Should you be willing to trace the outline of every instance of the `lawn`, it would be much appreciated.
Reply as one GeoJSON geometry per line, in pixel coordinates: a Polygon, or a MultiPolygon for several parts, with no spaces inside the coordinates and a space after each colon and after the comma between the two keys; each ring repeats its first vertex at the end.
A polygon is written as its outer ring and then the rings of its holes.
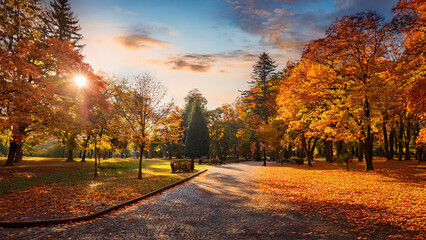
{"type": "Polygon", "coordinates": [[[276,208],[291,209],[309,216],[320,216],[323,220],[336,223],[349,224],[350,230],[366,235],[382,232],[389,233],[386,237],[393,238],[402,237],[405,233],[422,239],[426,238],[426,163],[419,163],[415,161],[387,161],[383,159],[374,159],[374,165],[377,170],[369,172],[364,171],[364,163],[355,161],[351,162],[349,166],[350,171],[345,171],[336,163],[316,162],[313,167],[292,165],[280,165],[263,168],[257,175],[258,182],[257,186],[274,202],[282,203],[273,205],[276,208]]]}
{"type": "MultiPolygon", "coordinates": [[[[86,163],[79,162],[79,158],[74,162],[66,162],[62,159],[36,158],[24,158],[23,162],[11,167],[0,167],[0,213],[0,221],[43,220],[47,219],[82,216],[104,209],[109,206],[137,197],[190,176],[194,173],[171,173],[170,161],[159,159],[143,159],[143,180],[137,180],[138,160],[130,158],[126,159],[117,158],[102,160],[98,170],[99,176],[94,179],[94,161],[89,159],[86,163]]],[[[195,164],[196,172],[208,166],[195,164]]],[[[5,160],[1,159],[0,164],[3,165],[5,160]]]]}

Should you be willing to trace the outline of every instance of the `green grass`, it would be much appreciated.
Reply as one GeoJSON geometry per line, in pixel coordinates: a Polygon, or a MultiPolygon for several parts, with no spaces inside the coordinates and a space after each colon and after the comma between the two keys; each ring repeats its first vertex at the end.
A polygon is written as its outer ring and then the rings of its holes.
{"type": "Polygon", "coordinates": [[[92,176],[91,172],[87,169],[81,169],[83,170],[78,170],[70,172],[62,173],[54,173],[47,175],[38,177],[30,178],[17,178],[10,181],[0,181],[0,194],[6,192],[23,190],[42,185],[54,183],[60,183],[69,184],[81,182],[90,179],[92,176]]]}
{"type": "MultiPolygon", "coordinates": [[[[15,166],[4,168],[0,167],[0,194],[12,191],[20,191],[35,187],[54,183],[58,183],[66,185],[83,182],[93,178],[94,174],[94,159],[86,159],[87,163],[78,162],[81,160],[76,158],[74,162],[65,162],[65,159],[58,158],[24,157],[23,161],[15,166]]],[[[98,168],[98,181],[104,178],[136,178],[140,160],[132,158],[112,158],[110,159],[102,160],[98,168]]],[[[171,173],[170,160],[158,159],[143,159],[143,163],[142,170],[144,178],[158,176],[170,178],[169,180],[163,179],[169,183],[180,179],[179,174],[171,173]]],[[[210,166],[195,164],[195,168],[199,170],[208,168],[210,166]]],[[[0,159],[0,164],[4,164],[5,159],[0,159]]],[[[153,182],[153,185],[157,185],[157,182],[153,182]]]]}

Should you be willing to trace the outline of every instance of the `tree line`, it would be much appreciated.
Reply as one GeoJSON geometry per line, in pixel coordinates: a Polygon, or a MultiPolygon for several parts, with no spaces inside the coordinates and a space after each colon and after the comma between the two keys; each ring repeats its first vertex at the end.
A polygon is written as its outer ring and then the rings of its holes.
{"type": "Polygon", "coordinates": [[[165,100],[166,88],[148,73],[137,75],[130,79],[103,73],[95,73],[89,64],[83,62],[80,28],[68,0],[54,0],[45,8],[36,0],[19,1],[1,0],[0,62],[0,133],[2,145],[8,145],[6,166],[21,161],[23,152],[29,152],[37,145],[51,139],[68,149],[67,161],[72,161],[77,152],[84,162],[88,155],[95,158],[95,171],[102,157],[133,155],[139,158],[138,178],[142,178],[142,157],[195,158],[205,156],[218,159],[235,158],[266,160],[288,159],[295,155],[311,164],[315,155],[325,156],[329,162],[356,156],[365,161],[367,170],[373,170],[372,156],[382,154],[388,159],[410,159],[414,148],[415,158],[425,161],[425,83],[425,3],[421,0],[400,0],[393,10],[396,16],[389,21],[375,12],[362,12],[337,19],[326,32],[325,37],[311,42],[307,45],[299,61],[289,62],[284,69],[277,71],[277,65],[268,53],[262,53],[254,65],[249,86],[235,102],[210,110],[206,108],[207,100],[198,89],[189,90],[183,109],[165,100]],[[78,86],[73,80],[76,76],[84,76],[87,80],[87,86],[78,86]]]}
{"type": "Polygon", "coordinates": [[[314,152],[322,154],[330,162],[358,155],[360,162],[365,158],[366,170],[373,170],[372,155],[384,155],[389,161],[397,155],[398,160],[410,160],[414,151],[415,158],[425,162],[425,101],[426,97],[425,72],[425,2],[420,0],[400,0],[394,8],[394,18],[389,21],[374,11],[361,12],[337,19],[327,30],[324,37],[310,42],[305,48],[299,61],[291,62],[280,72],[275,72],[276,66],[274,61],[266,52],[260,55],[257,64],[253,66],[253,72],[249,90],[242,93],[242,118],[246,127],[245,134],[256,143],[250,146],[258,153],[260,144],[265,160],[267,155],[271,158],[289,158],[289,151],[295,148],[299,157],[306,157],[310,166],[312,161],[314,152]]]}

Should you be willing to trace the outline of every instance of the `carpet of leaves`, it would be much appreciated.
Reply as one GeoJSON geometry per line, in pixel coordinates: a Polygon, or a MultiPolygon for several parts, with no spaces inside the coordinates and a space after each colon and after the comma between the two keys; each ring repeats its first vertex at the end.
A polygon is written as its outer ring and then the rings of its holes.
{"type": "MultiPolygon", "coordinates": [[[[352,230],[366,234],[373,233],[379,229],[387,228],[392,233],[399,232],[412,234],[420,239],[426,239],[426,163],[419,163],[415,161],[387,161],[383,159],[374,160],[375,171],[364,171],[364,163],[355,161],[349,163],[349,171],[345,171],[338,164],[321,162],[315,163],[313,167],[290,165],[279,165],[263,168],[257,175],[258,182],[257,186],[271,198],[284,206],[292,205],[294,210],[309,216],[320,216],[326,221],[338,223],[348,223],[352,230]]],[[[396,234],[388,236],[395,238],[402,237],[402,235],[396,234]]]]}
{"type": "Polygon", "coordinates": [[[82,216],[96,212],[124,201],[132,199],[182,179],[191,175],[192,173],[171,174],[169,162],[164,160],[155,160],[158,164],[143,170],[143,180],[137,180],[137,161],[125,161],[121,164],[104,162],[100,169],[99,177],[93,178],[93,163],[83,163],[77,162],[71,163],[53,162],[46,165],[46,160],[39,163],[32,162],[23,166],[0,169],[1,180],[0,185],[0,221],[8,222],[13,221],[27,221],[65,218],[82,216]]]}

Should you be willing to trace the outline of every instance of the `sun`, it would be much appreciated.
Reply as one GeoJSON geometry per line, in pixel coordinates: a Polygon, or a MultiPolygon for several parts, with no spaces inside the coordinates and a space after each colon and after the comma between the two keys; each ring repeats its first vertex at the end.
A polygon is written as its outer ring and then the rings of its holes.
{"type": "Polygon", "coordinates": [[[74,80],[74,81],[78,87],[82,87],[86,86],[86,78],[84,77],[85,76],[79,75],[75,77],[74,80]]]}

